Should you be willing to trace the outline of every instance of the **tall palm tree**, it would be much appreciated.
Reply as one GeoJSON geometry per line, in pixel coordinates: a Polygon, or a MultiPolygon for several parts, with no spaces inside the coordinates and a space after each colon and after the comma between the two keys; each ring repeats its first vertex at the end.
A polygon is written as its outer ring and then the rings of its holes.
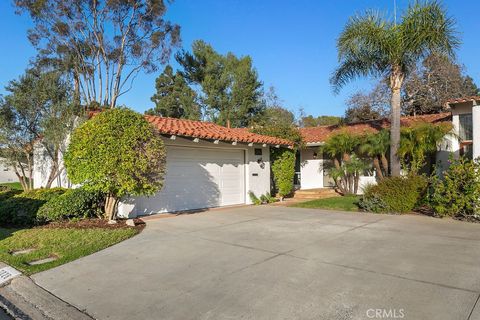
{"type": "Polygon", "coordinates": [[[460,43],[455,30],[455,21],[447,15],[442,6],[437,1],[428,1],[421,3],[417,1],[408,7],[399,24],[391,21],[374,12],[368,12],[363,15],[351,17],[337,41],[337,46],[340,64],[331,78],[331,82],[336,92],[349,81],[360,76],[373,76],[387,79],[391,90],[391,146],[390,150],[391,172],[392,176],[399,176],[401,167],[399,157],[397,153],[400,142],[400,123],[401,91],[405,77],[409,74],[419,60],[433,52],[454,56],[454,50],[460,43]]]}

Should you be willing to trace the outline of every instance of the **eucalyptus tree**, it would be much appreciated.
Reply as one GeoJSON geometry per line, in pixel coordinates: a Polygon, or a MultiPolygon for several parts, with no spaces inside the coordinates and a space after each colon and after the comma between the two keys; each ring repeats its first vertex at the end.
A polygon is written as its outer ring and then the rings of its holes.
{"type": "Polygon", "coordinates": [[[455,21],[449,17],[443,7],[436,1],[416,2],[409,6],[397,25],[396,20],[392,21],[375,12],[369,11],[364,14],[351,17],[337,41],[338,56],[340,64],[332,76],[331,82],[336,92],[348,82],[358,77],[371,76],[382,78],[387,78],[391,92],[390,106],[391,110],[391,146],[390,150],[391,172],[392,176],[399,176],[401,167],[398,152],[400,138],[401,92],[405,77],[413,70],[418,61],[434,52],[453,56],[455,49],[460,43],[455,30],[455,21]]]}
{"type": "Polygon", "coordinates": [[[140,71],[155,72],[159,65],[167,62],[173,47],[179,44],[180,27],[165,19],[167,9],[166,0],[93,0],[89,1],[69,0],[14,0],[18,13],[28,13],[33,21],[33,27],[29,32],[29,39],[38,51],[39,56],[45,61],[54,62],[67,70],[72,75],[76,89],[76,93],[81,95],[82,101],[87,105],[93,103],[115,108],[118,98],[131,89],[133,82],[140,71]]]}

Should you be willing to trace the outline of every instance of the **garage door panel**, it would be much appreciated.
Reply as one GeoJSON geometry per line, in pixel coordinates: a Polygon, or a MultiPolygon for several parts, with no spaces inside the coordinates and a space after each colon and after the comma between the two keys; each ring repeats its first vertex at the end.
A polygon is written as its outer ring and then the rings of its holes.
{"type": "Polygon", "coordinates": [[[143,213],[169,212],[245,203],[244,150],[232,150],[197,148],[167,147],[167,171],[162,191],[153,197],[143,199],[141,204],[143,213]]]}

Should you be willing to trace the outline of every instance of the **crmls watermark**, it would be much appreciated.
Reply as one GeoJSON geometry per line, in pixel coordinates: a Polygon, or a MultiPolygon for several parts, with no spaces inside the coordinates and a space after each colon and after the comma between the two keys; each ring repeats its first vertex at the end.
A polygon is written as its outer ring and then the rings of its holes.
{"type": "Polygon", "coordinates": [[[373,309],[368,309],[366,312],[367,318],[372,319],[404,319],[405,317],[405,311],[403,308],[399,309],[383,309],[379,308],[375,309],[371,308],[373,309]]]}

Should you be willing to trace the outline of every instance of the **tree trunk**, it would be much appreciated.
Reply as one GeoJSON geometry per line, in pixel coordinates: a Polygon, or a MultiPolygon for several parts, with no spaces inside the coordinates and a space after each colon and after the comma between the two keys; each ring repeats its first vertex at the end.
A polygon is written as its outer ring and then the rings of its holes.
{"type": "Polygon", "coordinates": [[[380,179],[380,180],[384,178],[383,173],[381,169],[379,160],[377,156],[373,157],[373,165],[377,174],[378,179],[380,179]]]}
{"type": "Polygon", "coordinates": [[[389,171],[388,159],[387,158],[384,153],[383,155],[382,153],[381,157],[381,161],[383,169],[384,174],[387,175],[388,175],[389,171]]]}
{"type": "Polygon", "coordinates": [[[355,196],[358,192],[359,181],[360,177],[360,173],[358,172],[357,171],[354,175],[354,188],[353,193],[355,196]]]}
{"type": "Polygon", "coordinates": [[[116,215],[118,203],[119,200],[114,195],[110,194],[106,197],[105,204],[105,213],[106,217],[109,221],[116,220],[117,216],[116,215]]]}
{"type": "Polygon", "coordinates": [[[400,172],[401,168],[400,160],[398,155],[398,151],[400,144],[400,126],[401,104],[401,89],[404,78],[403,72],[402,72],[400,67],[394,66],[392,69],[392,73],[390,76],[390,86],[392,91],[391,102],[391,120],[390,137],[391,141],[390,150],[390,167],[392,176],[400,176],[400,172]]]}
{"type": "MultiPolygon", "coordinates": [[[[51,156],[51,160],[52,164],[45,188],[50,189],[53,183],[57,178],[60,174],[60,162],[59,164],[60,158],[60,149],[57,145],[53,151],[48,154],[51,156]]],[[[59,187],[62,185],[58,185],[59,187]]]]}

